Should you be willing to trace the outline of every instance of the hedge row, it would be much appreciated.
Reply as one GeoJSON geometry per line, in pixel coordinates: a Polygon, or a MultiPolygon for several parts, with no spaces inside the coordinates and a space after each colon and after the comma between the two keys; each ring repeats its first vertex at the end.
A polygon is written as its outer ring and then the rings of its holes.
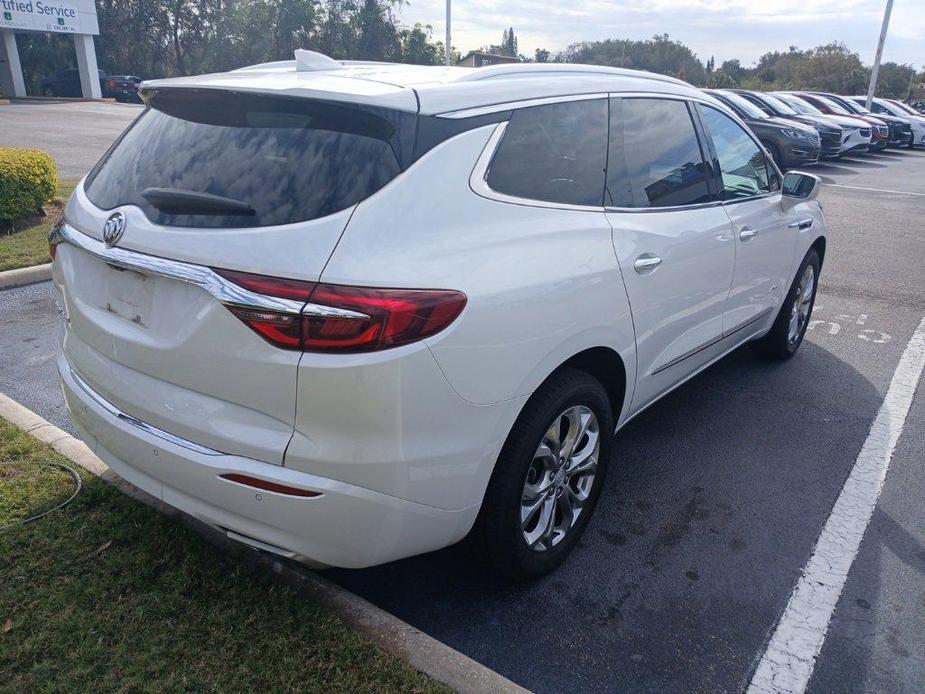
{"type": "Polygon", "coordinates": [[[53,160],[46,152],[35,149],[0,148],[0,222],[7,222],[33,214],[40,210],[45,203],[55,195],[58,185],[57,169],[53,160]]]}

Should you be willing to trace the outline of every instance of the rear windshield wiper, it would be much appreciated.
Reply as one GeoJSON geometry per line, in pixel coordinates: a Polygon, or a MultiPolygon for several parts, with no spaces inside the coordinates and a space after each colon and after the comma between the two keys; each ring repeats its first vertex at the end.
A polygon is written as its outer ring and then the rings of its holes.
{"type": "Polygon", "coordinates": [[[158,188],[152,187],[144,190],[141,195],[146,201],[159,210],[167,214],[190,215],[219,215],[252,216],[256,214],[255,209],[245,202],[221,196],[194,191],[170,188],[158,188]]]}

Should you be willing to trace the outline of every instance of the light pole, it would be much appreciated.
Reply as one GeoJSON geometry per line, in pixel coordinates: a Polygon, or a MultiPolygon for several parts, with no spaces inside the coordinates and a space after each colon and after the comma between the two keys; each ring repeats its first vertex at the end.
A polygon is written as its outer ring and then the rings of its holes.
{"type": "Polygon", "coordinates": [[[877,82],[880,64],[887,31],[889,23],[893,0],[887,0],[883,21],[874,62],[871,73],[871,77],[866,98],[865,106],[869,110],[871,106],[877,82]]]}
{"type": "Polygon", "coordinates": [[[451,0],[446,0],[446,32],[445,55],[445,62],[446,66],[451,66],[451,0]]]}

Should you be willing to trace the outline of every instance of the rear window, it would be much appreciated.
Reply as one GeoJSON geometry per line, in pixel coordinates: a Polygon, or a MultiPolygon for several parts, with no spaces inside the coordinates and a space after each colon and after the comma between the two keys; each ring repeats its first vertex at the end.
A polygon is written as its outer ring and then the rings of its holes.
{"type": "Polygon", "coordinates": [[[154,223],[195,227],[242,227],[279,225],[315,219],[348,208],[374,193],[402,171],[406,136],[413,131],[415,115],[381,109],[307,100],[200,90],[156,91],[148,100],[149,106],[87,179],[86,192],[92,202],[105,210],[126,204],[138,205],[154,223]]]}

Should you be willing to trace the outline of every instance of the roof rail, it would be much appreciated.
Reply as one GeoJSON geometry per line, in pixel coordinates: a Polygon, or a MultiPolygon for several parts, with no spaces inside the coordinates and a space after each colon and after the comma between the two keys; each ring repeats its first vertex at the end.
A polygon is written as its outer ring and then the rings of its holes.
{"type": "Polygon", "coordinates": [[[472,70],[472,74],[459,77],[456,81],[475,81],[488,79],[525,76],[530,77],[537,76],[544,73],[563,74],[596,74],[641,78],[687,86],[692,86],[684,81],[676,78],[646,71],[608,66],[566,63],[519,63],[488,66],[472,70]]]}

